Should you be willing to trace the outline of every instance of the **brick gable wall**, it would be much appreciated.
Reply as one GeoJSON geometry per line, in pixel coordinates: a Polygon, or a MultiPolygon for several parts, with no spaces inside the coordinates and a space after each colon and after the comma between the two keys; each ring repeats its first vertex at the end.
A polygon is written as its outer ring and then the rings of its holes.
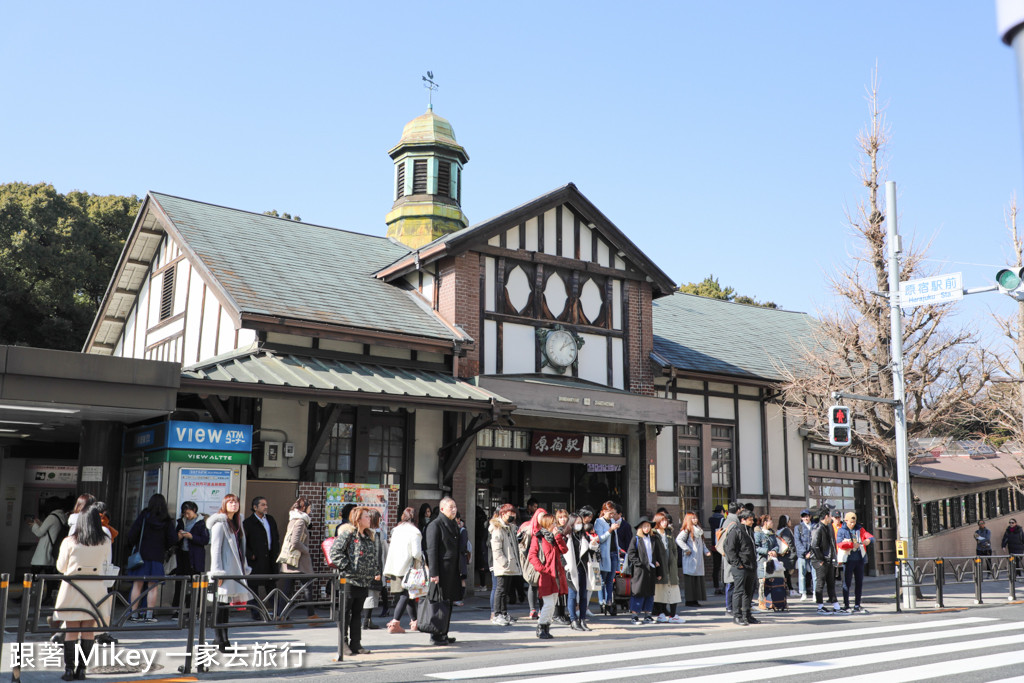
{"type": "MultiPolygon", "coordinates": [[[[480,296],[481,255],[474,252],[468,252],[441,260],[438,269],[438,311],[446,320],[459,326],[477,342],[480,338],[481,325],[480,296]]],[[[464,378],[478,376],[481,371],[479,343],[467,349],[466,355],[458,360],[458,376],[464,378]]]]}

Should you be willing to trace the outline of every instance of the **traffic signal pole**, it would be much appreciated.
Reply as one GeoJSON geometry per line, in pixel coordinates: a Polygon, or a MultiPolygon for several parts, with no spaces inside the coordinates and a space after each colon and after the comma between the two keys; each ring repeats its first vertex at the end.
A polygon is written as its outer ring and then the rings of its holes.
{"type": "MultiPolygon", "coordinates": [[[[891,360],[894,401],[894,424],[897,467],[897,501],[898,527],[897,544],[903,543],[906,558],[914,558],[914,540],[912,532],[911,495],[905,403],[903,343],[903,335],[899,293],[901,244],[897,229],[896,186],[895,181],[887,181],[885,185],[886,193],[886,221],[888,233],[889,263],[889,293],[891,332],[891,360]]],[[[916,589],[904,588],[903,605],[909,609],[916,609],[916,589]]],[[[914,583],[908,563],[900,563],[904,587],[912,587],[914,583]]]]}

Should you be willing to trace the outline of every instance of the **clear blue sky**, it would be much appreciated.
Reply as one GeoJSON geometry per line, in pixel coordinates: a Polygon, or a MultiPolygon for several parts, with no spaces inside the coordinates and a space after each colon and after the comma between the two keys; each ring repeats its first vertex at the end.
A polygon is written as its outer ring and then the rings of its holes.
{"type": "MultiPolygon", "coordinates": [[[[846,259],[852,243],[843,212],[860,198],[855,137],[867,120],[865,86],[877,61],[892,134],[889,178],[899,183],[901,232],[932,241],[937,270],[963,272],[966,286],[983,285],[1008,254],[1003,214],[1012,193],[1022,191],[1022,146],[1013,54],[996,36],[994,0],[897,3],[871,0],[854,3],[395,2],[249,3],[7,3],[0,47],[6,96],[0,111],[0,181],[51,182],[59,190],[142,195],[150,189],[257,212],[273,208],[302,215],[302,220],[381,235],[391,202],[392,163],[385,152],[398,141],[404,123],[425,111],[427,96],[419,77],[430,68],[441,85],[434,111],[450,120],[471,158],[465,172],[464,211],[474,223],[572,181],[677,282],[698,281],[710,273],[742,293],[811,313],[826,303],[824,273],[846,259]]],[[[989,309],[1011,312],[1010,299],[990,294],[971,297],[960,309],[965,320],[982,323],[989,309]]]]}

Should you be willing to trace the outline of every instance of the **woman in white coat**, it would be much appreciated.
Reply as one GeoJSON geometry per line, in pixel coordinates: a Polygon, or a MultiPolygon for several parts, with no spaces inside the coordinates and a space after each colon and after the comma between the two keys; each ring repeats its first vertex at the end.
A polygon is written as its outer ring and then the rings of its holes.
{"type": "Polygon", "coordinates": [[[421,566],[423,562],[422,543],[422,535],[416,524],[416,514],[413,508],[407,507],[402,513],[400,522],[393,530],[383,569],[384,576],[390,580],[391,588],[390,593],[398,596],[394,611],[393,618],[386,626],[389,633],[404,633],[401,623],[403,612],[408,611],[410,618],[410,630],[417,631],[417,622],[416,603],[410,599],[409,592],[402,585],[402,581],[416,562],[421,566]]]}
{"type": "MultiPolygon", "coordinates": [[[[226,494],[223,499],[218,512],[208,517],[206,523],[210,535],[211,557],[209,576],[214,577],[219,575],[238,576],[249,574],[251,570],[245,560],[245,537],[242,529],[239,498],[233,494],[226,494]]],[[[217,581],[217,620],[224,625],[228,622],[228,614],[227,605],[234,603],[244,604],[254,597],[244,580],[226,579],[217,581]]],[[[215,629],[216,635],[215,643],[225,652],[230,645],[226,626],[215,629]]]]}
{"type": "MultiPolygon", "coordinates": [[[[104,574],[104,565],[111,561],[111,542],[104,531],[98,510],[91,506],[80,513],[75,532],[62,541],[56,566],[58,571],[68,577],[81,576],[100,576],[104,574]]],[[[79,581],[67,577],[61,584],[56,601],[53,620],[65,622],[65,628],[84,628],[95,627],[99,621],[101,627],[109,623],[110,601],[105,583],[99,580],[79,581]]],[[[85,678],[85,663],[92,649],[95,633],[90,631],[66,633],[64,651],[65,670],[62,680],[81,680],[85,678]]]]}
{"type": "Polygon", "coordinates": [[[707,599],[704,561],[704,557],[709,557],[711,553],[704,544],[703,531],[695,513],[689,511],[685,516],[679,533],[676,538],[676,543],[682,551],[683,585],[686,606],[700,606],[699,601],[707,599]]]}

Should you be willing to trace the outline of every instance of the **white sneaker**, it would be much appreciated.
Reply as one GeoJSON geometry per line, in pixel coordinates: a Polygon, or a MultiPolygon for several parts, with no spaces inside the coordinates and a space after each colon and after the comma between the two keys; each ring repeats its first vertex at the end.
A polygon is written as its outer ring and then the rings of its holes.
{"type": "Polygon", "coordinates": [[[669,623],[676,624],[681,624],[685,623],[685,619],[682,618],[678,616],[674,616],[668,619],[669,623]]]}
{"type": "Polygon", "coordinates": [[[658,615],[657,620],[656,618],[657,623],[668,623],[669,621],[668,617],[663,613],[658,615]]]}
{"type": "Polygon", "coordinates": [[[586,615],[587,613],[588,618],[593,618],[597,616],[591,610],[587,609],[586,615]]]}
{"type": "Polygon", "coordinates": [[[800,594],[799,601],[805,601],[809,599],[807,595],[805,594],[800,594]]]}

